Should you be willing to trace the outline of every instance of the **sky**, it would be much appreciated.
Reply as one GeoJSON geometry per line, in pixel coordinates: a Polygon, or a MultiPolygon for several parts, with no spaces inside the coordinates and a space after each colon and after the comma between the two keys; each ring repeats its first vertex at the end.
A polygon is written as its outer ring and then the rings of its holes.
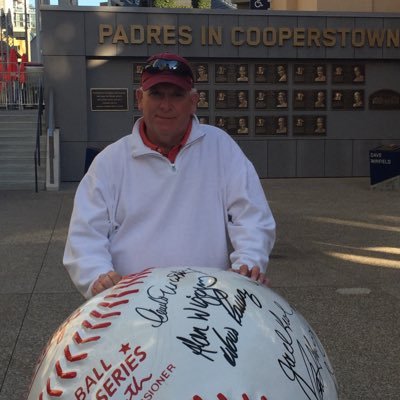
{"type": "MultiPolygon", "coordinates": [[[[107,1],[105,0],[78,0],[78,4],[81,6],[97,6],[103,1],[107,1]]],[[[50,0],[50,4],[52,5],[56,5],[58,4],[58,0],[50,0]]]]}

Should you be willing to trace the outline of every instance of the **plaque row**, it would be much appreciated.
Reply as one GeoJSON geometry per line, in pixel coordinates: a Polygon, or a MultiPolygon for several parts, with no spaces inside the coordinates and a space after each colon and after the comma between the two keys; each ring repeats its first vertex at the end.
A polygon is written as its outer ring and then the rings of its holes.
{"type": "MultiPolygon", "coordinates": [[[[364,90],[356,90],[333,90],[329,100],[326,90],[294,90],[292,97],[293,109],[304,110],[326,109],[328,104],[335,110],[357,110],[364,109],[364,90]]],[[[249,90],[214,90],[213,106],[217,109],[247,109],[251,106],[249,103],[249,90]]],[[[255,90],[253,95],[254,99],[254,109],[272,110],[277,109],[284,110],[289,108],[288,94],[288,90],[255,90]]],[[[208,109],[210,106],[210,94],[208,90],[199,90],[199,99],[197,105],[198,109],[208,109]]]]}
{"type": "MultiPolygon", "coordinates": [[[[220,116],[216,115],[212,122],[208,116],[199,116],[200,123],[209,124],[211,123],[216,126],[225,131],[231,135],[248,135],[252,131],[257,135],[287,136],[289,133],[288,120],[288,116],[255,116],[251,123],[248,116],[241,116],[237,117],[229,116],[220,116]],[[249,124],[253,125],[250,128],[249,124]]],[[[322,136],[326,135],[326,116],[318,115],[295,115],[292,120],[292,130],[294,135],[311,135],[322,136]]]]}
{"type": "MultiPolygon", "coordinates": [[[[254,64],[242,63],[218,63],[212,66],[207,63],[194,63],[193,66],[195,79],[197,83],[217,83],[224,84],[239,83],[244,84],[249,82],[271,84],[287,84],[289,79],[289,65],[286,63],[258,63],[254,64]]],[[[304,84],[326,84],[328,81],[328,74],[329,68],[328,64],[322,63],[297,63],[293,65],[293,83],[304,84]]],[[[335,84],[364,84],[366,80],[364,64],[332,64],[330,71],[331,82],[335,84]]],[[[133,69],[133,83],[139,83],[144,64],[142,63],[135,63],[133,69]]]]}

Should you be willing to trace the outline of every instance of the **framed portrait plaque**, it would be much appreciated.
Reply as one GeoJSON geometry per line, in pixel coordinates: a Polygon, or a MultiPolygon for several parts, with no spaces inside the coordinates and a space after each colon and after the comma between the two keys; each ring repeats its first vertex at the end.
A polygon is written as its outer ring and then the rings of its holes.
{"type": "Polygon", "coordinates": [[[365,108],[364,90],[357,89],[347,90],[337,89],[339,90],[332,90],[331,104],[332,110],[345,110],[349,111],[350,110],[357,111],[364,110],[365,108]]]}
{"type": "Polygon", "coordinates": [[[208,90],[199,90],[198,93],[199,98],[197,104],[197,108],[200,109],[207,109],[209,106],[208,94],[208,90]]]}
{"type": "Polygon", "coordinates": [[[248,135],[249,133],[248,116],[246,115],[236,117],[230,116],[222,116],[220,115],[215,117],[215,126],[219,127],[231,135],[248,135]]]}
{"type": "Polygon", "coordinates": [[[208,78],[208,64],[206,63],[198,63],[194,65],[195,73],[195,78],[196,82],[201,83],[208,83],[209,79],[208,78]]]}
{"type": "Polygon", "coordinates": [[[365,65],[361,63],[357,64],[336,64],[336,63],[332,65],[332,84],[350,84],[361,85],[366,82],[365,69],[365,65]]]}
{"type": "Polygon", "coordinates": [[[294,115],[292,120],[293,128],[293,135],[296,136],[306,135],[309,136],[325,136],[327,131],[326,124],[326,115],[294,115]]]}
{"type": "Polygon", "coordinates": [[[215,102],[215,109],[247,109],[249,105],[248,104],[248,90],[216,90],[214,94],[215,102]]]}
{"type": "Polygon", "coordinates": [[[298,83],[299,84],[303,83],[308,84],[326,84],[327,80],[327,69],[325,64],[321,63],[317,64],[305,63],[299,64],[294,64],[293,69],[293,79],[294,83],[298,83]]]}

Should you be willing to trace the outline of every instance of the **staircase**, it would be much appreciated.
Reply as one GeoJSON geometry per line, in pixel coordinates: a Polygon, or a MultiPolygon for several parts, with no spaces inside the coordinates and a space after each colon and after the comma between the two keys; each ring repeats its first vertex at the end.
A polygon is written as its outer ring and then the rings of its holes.
{"type": "MultiPolygon", "coordinates": [[[[36,143],[37,110],[0,110],[0,190],[35,190],[35,178],[34,155],[36,143]]],[[[42,134],[40,141],[41,152],[40,157],[41,164],[38,168],[38,190],[45,190],[45,174],[46,156],[45,152],[46,142],[46,137],[44,128],[42,134]]]]}

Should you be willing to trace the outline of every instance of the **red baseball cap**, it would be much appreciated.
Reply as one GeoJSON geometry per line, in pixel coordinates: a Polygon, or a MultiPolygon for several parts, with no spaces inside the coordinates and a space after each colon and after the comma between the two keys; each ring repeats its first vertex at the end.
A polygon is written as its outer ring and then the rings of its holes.
{"type": "Polygon", "coordinates": [[[160,83],[170,83],[178,86],[185,90],[189,91],[193,88],[194,78],[190,63],[184,58],[178,55],[170,53],[162,53],[151,56],[146,62],[141,77],[141,85],[144,90],[148,90],[153,86],[160,83]]]}

